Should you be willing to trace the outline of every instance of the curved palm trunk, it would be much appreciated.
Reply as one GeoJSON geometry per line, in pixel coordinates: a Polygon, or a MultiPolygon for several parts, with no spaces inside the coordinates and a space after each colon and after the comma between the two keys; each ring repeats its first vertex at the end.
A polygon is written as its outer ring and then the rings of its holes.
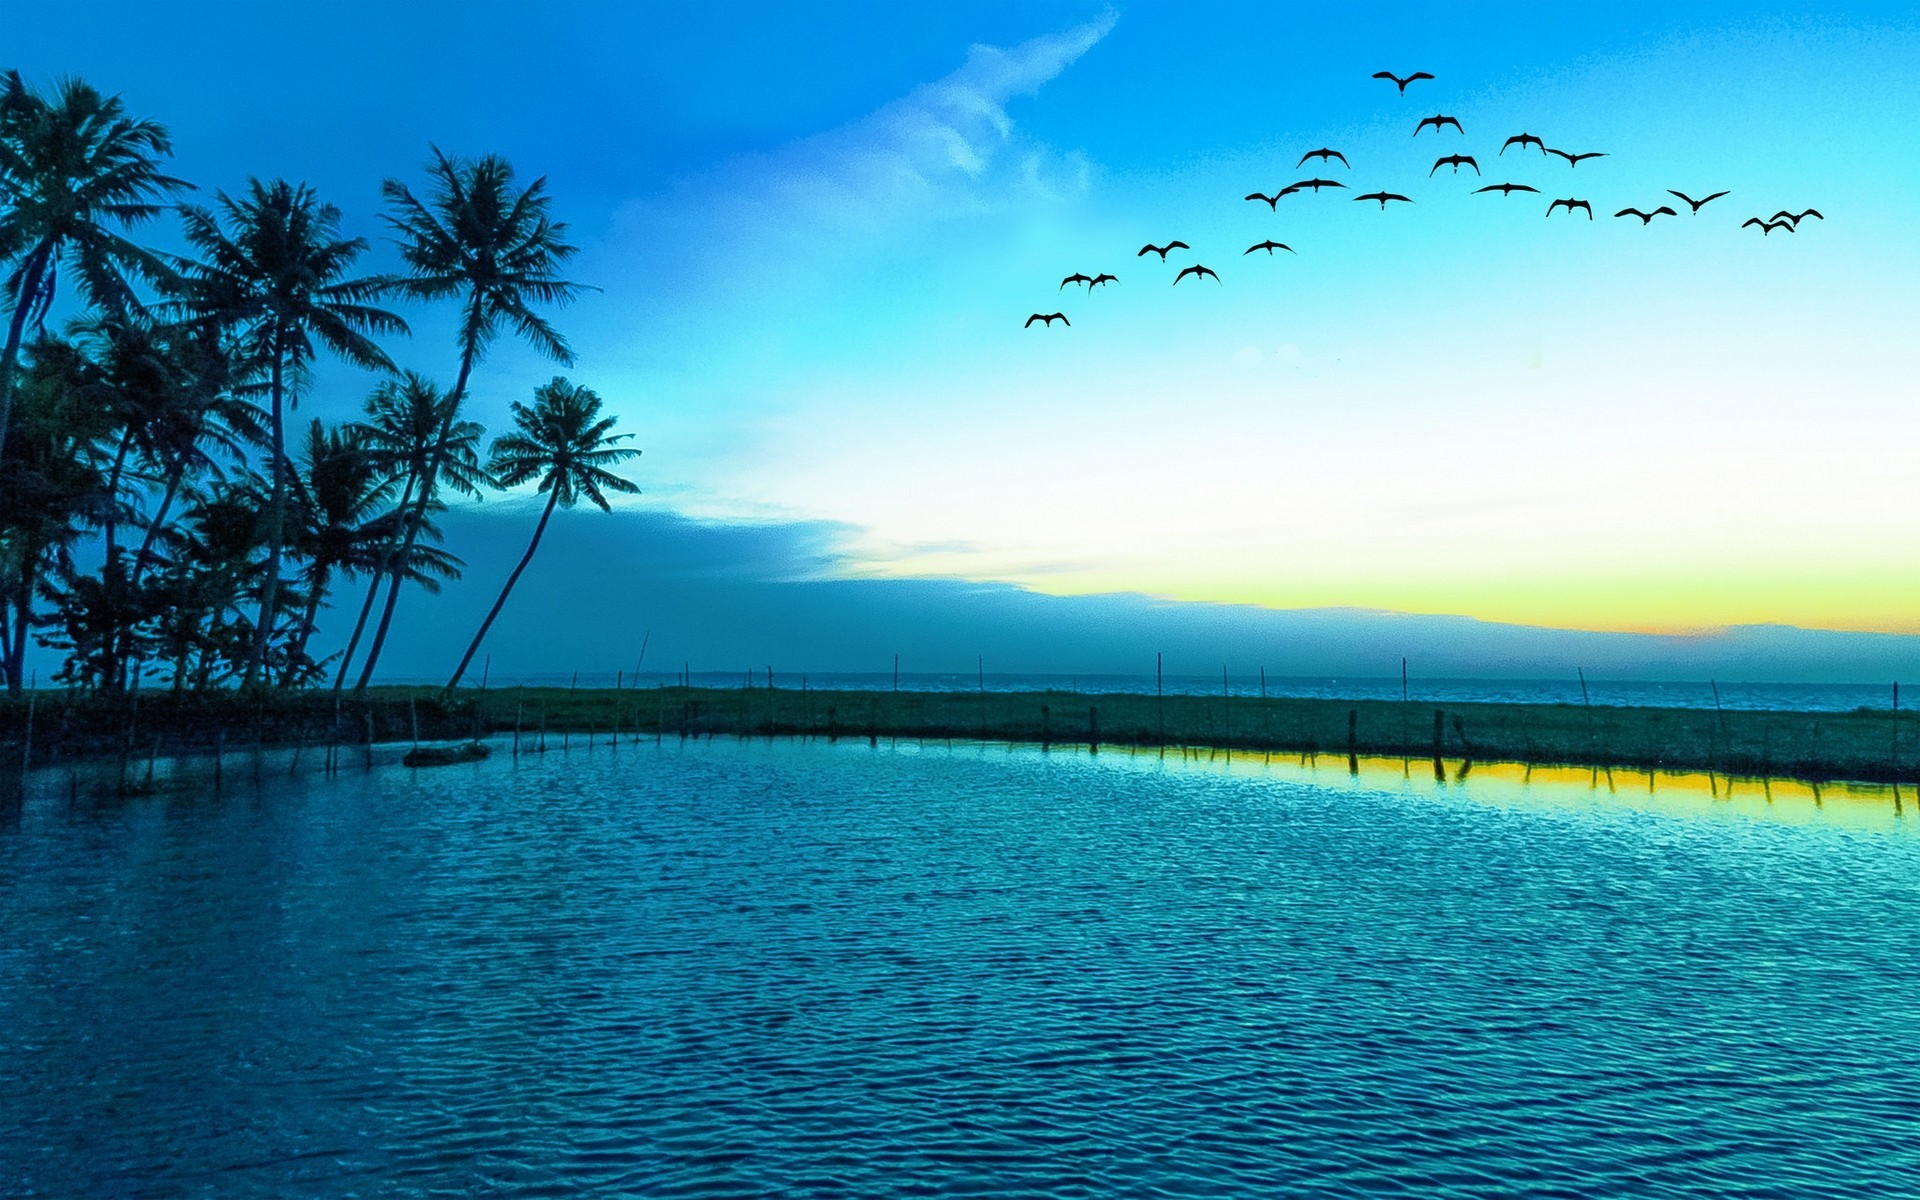
{"type": "Polygon", "coordinates": [[[390,583],[381,619],[355,688],[356,694],[363,693],[369,684],[388,632],[407,563],[411,561],[412,550],[425,523],[429,505],[435,490],[441,454],[451,433],[478,348],[477,343],[470,342],[463,350],[461,363],[454,387],[448,399],[447,410],[437,437],[437,452],[429,461],[412,517],[409,521],[401,554],[397,560],[389,565],[390,583]]]}
{"type": "Polygon", "coordinates": [[[526,552],[511,574],[446,687],[449,692],[456,687],[478,650],[513,588],[533,557],[558,499],[559,491],[557,485],[552,491],[526,552]]]}
{"type": "Polygon", "coordinates": [[[143,579],[152,555],[152,547],[178,494],[183,481],[184,467],[177,465],[170,469],[166,489],[161,502],[149,524],[134,561],[131,583],[136,589],[143,579]]]}
{"type": "Polygon", "coordinates": [[[125,463],[132,446],[134,434],[131,424],[123,433],[108,475],[107,490],[107,516],[103,530],[106,559],[110,562],[118,549],[117,536],[119,522],[118,501],[120,485],[124,474],[125,463]]]}
{"type": "Polygon", "coordinates": [[[283,683],[290,682],[295,662],[305,655],[307,646],[315,627],[315,618],[330,582],[331,569],[325,563],[316,565],[307,600],[283,676],[283,683]]]}
{"type": "Polygon", "coordinates": [[[11,598],[14,611],[14,624],[11,644],[4,647],[9,675],[7,686],[11,694],[18,695],[24,691],[24,658],[28,633],[32,616],[32,598],[39,567],[37,551],[30,555],[22,556],[22,564],[15,596],[11,598]]]}
{"type": "MultiPolygon", "coordinates": [[[[372,574],[367,593],[348,644],[343,652],[333,689],[336,693],[342,690],[346,676],[378,595],[386,571],[402,560],[395,557],[401,547],[400,526],[406,524],[403,518],[382,554],[380,565],[372,574]]],[[[395,511],[404,514],[409,510],[415,482],[414,476],[410,472],[395,511]]]]}
{"type": "Polygon", "coordinates": [[[33,258],[22,272],[22,286],[16,297],[3,354],[0,354],[0,454],[4,453],[7,432],[10,422],[14,379],[18,354],[23,338],[28,312],[32,305],[32,298],[37,295],[44,283],[44,274],[52,255],[52,242],[44,242],[35,250],[33,258]]]}
{"type": "Polygon", "coordinates": [[[259,677],[275,620],[284,528],[286,492],[286,473],[283,412],[284,352],[277,337],[271,387],[271,406],[273,484],[269,509],[268,536],[268,554],[261,594],[260,614],[241,687],[251,688],[259,677]]]}

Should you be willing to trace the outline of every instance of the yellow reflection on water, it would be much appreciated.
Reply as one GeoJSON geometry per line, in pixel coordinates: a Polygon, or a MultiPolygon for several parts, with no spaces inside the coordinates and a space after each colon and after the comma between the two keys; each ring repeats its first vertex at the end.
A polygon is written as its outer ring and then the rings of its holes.
{"type": "Polygon", "coordinates": [[[1114,747],[1112,751],[1244,776],[1286,779],[1332,789],[1362,789],[1428,797],[1443,795],[1496,806],[1537,809],[1547,807],[1581,811],[1631,810],[1711,820],[1742,819],[1892,832],[1920,830],[1914,787],[1838,782],[1817,784],[1794,779],[1614,768],[1583,768],[1442,759],[1437,769],[1432,759],[1325,754],[1255,753],[1209,750],[1114,747]]]}

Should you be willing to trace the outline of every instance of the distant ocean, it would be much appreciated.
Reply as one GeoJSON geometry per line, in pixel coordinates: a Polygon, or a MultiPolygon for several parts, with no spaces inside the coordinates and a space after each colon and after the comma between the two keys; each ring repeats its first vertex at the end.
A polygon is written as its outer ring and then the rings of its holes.
{"type": "MultiPolygon", "coordinates": [[[[1892,703],[1892,684],[1814,684],[1687,681],[1683,682],[1616,681],[1588,678],[1587,690],[1595,706],[1713,708],[1717,702],[1728,710],[1844,712],[1862,708],[1887,709],[1892,703]]],[[[902,673],[898,680],[901,690],[945,692],[1036,692],[1053,690],[1101,693],[1153,694],[1156,684],[1153,675],[989,674],[902,673]]],[[[1413,679],[1407,680],[1405,699],[1423,704],[1472,703],[1581,704],[1582,696],[1579,679],[1413,679]]],[[[1403,698],[1400,677],[1296,677],[1268,676],[1264,685],[1268,697],[1397,701],[1403,698]]],[[[774,671],[773,684],[778,688],[883,691],[895,686],[892,673],[788,672],[774,671]]],[[[594,673],[563,673],[491,678],[488,686],[580,686],[598,688],[635,685],[634,677],[594,673]]],[[[1163,679],[1166,694],[1220,695],[1224,684],[1220,676],[1168,675],[1163,679]]],[[[745,669],[731,672],[692,672],[691,683],[701,687],[739,687],[748,681],[745,669]]],[[[1231,675],[1224,683],[1234,697],[1255,697],[1262,693],[1259,675],[1231,675]]],[[[648,672],[637,677],[640,688],[678,684],[680,675],[648,672]]],[[[752,687],[767,686],[765,668],[753,672],[752,687]]],[[[1918,697],[1902,696],[1902,709],[1918,697]]]]}

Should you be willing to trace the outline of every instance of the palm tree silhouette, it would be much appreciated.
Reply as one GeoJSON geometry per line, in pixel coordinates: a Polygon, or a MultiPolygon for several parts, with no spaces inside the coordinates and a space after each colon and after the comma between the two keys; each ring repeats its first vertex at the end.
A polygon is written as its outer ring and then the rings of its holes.
{"type": "Polygon", "coordinates": [[[374,306],[393,285],[386,276],[343,277],[368,244],[362,238],[339,238],[340,211],[321,202],[309,186],[253,180],[244,201],[217,194],[218,214],[197,207],[181,209],[185,235],[201,261],[183,263],[182,306],[199,319],[233,331],[247,360],[268,374],[271,481],[266,533],[268,555],[254,642],[241,685],[246,688],[257,680],[275,620],[290,468],[285,451],[285,407],[289,385],[300,378],[316,354],[316,341],[351,363],[368,369],[392,371],[395,365],[370,335],[408,332],[400,316],[374,306]]]}
{"type": "Polygon", "coordinates": [[[429,380],[415,372],[406,372],[400,379],[383,382],[365,401],[367,420],[359,425],[361,439],[387,481],[400,481],[400,495],[358,617],[342,657],[334,685],[336,692],[342,688],[386,574],[399,568],[407,578],[423,579],[418,572],[424,548],[418,544],[418,534],[433,534],[431,521],[414,530],[414,499],[424,480],[436,478],[440,490],[475,496],[491,481],[480,461],[479,447],[484,428],[476,422],[458,420],[453,399],[440,393],[429,380]]]}
{"type": "MultiPolygon", "coordinates": [[[[387,216],[409,273],[397,283],[403,294],[426,301],[459,296],[463,308],[457,335],[461,358],[442,426],[453,425],[473,368],[504,325],[558,363],[571,366],[575,356],[563,337],[533,307],[534,303],[562,306],[579,294],[583,286],[559,278],[557,272],[578,250],[565,240],[566,224],[552,220],[543,176],[523,189],[515,189],[513,168],[502,158],[490,155],[468,164],[434,149],[427,170],[433,187],[423,201],[397,179],[386,180],[381,190],[395,212],[387,216]]],[[[370,681],[389,630],[402,576],[397,566],[388,567],[389,587],[382,616],[355,687],[361,692],[370,681]]],[[[406,562],[438,487],[438,468],[430,468],[415,490],[413,511],[396,564],[406,562]]]]}
{"type": "Polygon", "coordinates": [[[532,559],[554,509],[560,505],[572,508],[583,496],[604,511],[611,511],[605,493],[639,494],[638,486],[606,469],[641,452],[615,445],[629,435],[609,433],[616,418],[599,416],[602,400],[593,391],[557,377],[536,391],[532,408],[515,401],[512,410],[517,429],[496,439],[491,449],[489,468],[503,488],[539,479],[537,491],[547,493],[549,497],[525,554],[513,570],[446,687],[456,687],[510,593],[532,559]]]}
{"type": "Polygon", "coordinates": [[[112,231],[111,225],[131,226],[145,222],[168,208],[160,200],[191,185],[160,173],[158,159],[172,154],[168,134],[162,125],[128,117],[118,97],[105,97],[81,80],[65,81],[51,102],[31,92],[15,70],[0,78],[0,191],[8,202],[0,217],[0,261],[14,264],[2,285],[11,310],[4,351],[0,353],[0,450],[4,450],[12,405],[18,355],[28,323],[42,321],[54,298],[59,267],[64,263],[76,277],[83,296],[95,307],[114,314],[137,308],[128,277],[165,278],[168,272],[163,260],[112,231]]]}

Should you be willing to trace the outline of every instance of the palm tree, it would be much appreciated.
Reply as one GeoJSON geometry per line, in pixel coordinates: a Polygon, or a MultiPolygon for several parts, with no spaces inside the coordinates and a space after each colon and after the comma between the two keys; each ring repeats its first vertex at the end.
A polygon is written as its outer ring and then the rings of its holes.
{"type": "Polygon", "coordinates": [[[510,593],[534,555],[552,513],[558,504],[571,508],[583,496],[604,511],[611,511],[604,493],[638,494],[638,486],[606,469],[641,452],[615,445],[628,435],[609,435],[616,418],[599,416],[602,400],[593,392],[559,377],[535,391],[533,408],[515,401],[511,408],[517,430],[497,438],[491,448],[489,468],[503,488],[539,479],[538,491],[550,495],[525,554],[513,571],[446,687],[456,687],[510,593]]]}
{"type": "Polygon", "coordinates": [[[259,675],[276,615],[289,471],[285,450],[285,403],[290,384],[297,384],[316,353],[316,341],[351,363],[372,370],[393,371],[395,365],[370,335],[408,332],[401,317],[373,305],[392,287],[383,276],[345,278],[350,266],[368,246],[364,238],[339,238],[340,211],[320,201],[308,186],[251,180],[244,201],[218,194],[219,216],[200,208],[182,209],[186,237],[201,261],[186,263],[183,306],[204,321],[235,330],[247,357],[268,375],[271,480],[266,532],[267,562],[252,647],[242,684],[250,687],[259,675]]]}
{"type": "Polygon", "coordinates": [[[414,530],[414,498],[426,479],[438,479],[438,489],[476,497],[490,481],[478,452],[483,429],[477,422],[457,420],[455,399],[443,395],[424,377],[410,371],[379,386],[366,400],[367,420],[359,426],[361,439],[389,481],[399,480],[402,486],[389,536],[372,576],[360,613],[342,658],[334,687],[340,691],[387,572],[399,569],[409,578],[420,578],[425,562],[417,536],[434,533],[430,521],[414,530]]]}
{"type": "Polygon", "coordinates": [[[82,295],[94,306],[116,314],[136,307],[129,278],[165,279],[169,271],[156,255],[132,244],[109,227],[140,224],[167,209],[159,200],[190,185],[160,173],[158,158],[172,154],[168,134],[160,124],[128,118],[118,97],[106,97],[80,80],[65,81],[51,103],[28,90],[16,70],[0,79],[0,203],[0,262],[14,264],[2,285],[11,310],[4,351],[0,351],[0,451],[4,449],[12,409],[17,361],[27,324],[43,319],[54,298],[59,268],[64,263],[77,278],[82,295]]]}
{"type": "Polygon", "coordinates": [[[73,344],[42,338],[32,346],[15,415],[17,435],[0,454],[0,594],[0,670],[10,691],[21,691],[27,638],[36,621],[33,602],[44,576],[74,577],[71,549],[85,527],[102,523],[108,508],[104,446],[115,432],[111,415],[93,400],[99,369],[73,344]]]}
{"type": "MultiPolygon", "coordinates": [[[[533,304],[565,305],[583,289],[558,277],[558,270],[578,249],[565,241],[566,225],[551,219],[544,176],[523,189],[515,189],[512,166],[496,155],[465,164],[434,149],[427,169],[433,187],[424,201],[395,179],[385,181],[382,192],[395,211],[388,217],[409,273],[396,284],[404,294],[427,301],[459,296],[463,309],[457,333],[461,359],[443,422],[448,429],[456,419],[473,369],[502,327],[508,327],[564,366],[575,359],[564,338],[534,309],[533,304]]],[[[391,580],[381,619],[355,689],[363,690],[370,680],[390,626],[401,580],[398,570],[390,570],[391,580]]],[[[398,562],[404,563],[437,492],[438,473],[431,471],[421,479],[398,562]]]]}

